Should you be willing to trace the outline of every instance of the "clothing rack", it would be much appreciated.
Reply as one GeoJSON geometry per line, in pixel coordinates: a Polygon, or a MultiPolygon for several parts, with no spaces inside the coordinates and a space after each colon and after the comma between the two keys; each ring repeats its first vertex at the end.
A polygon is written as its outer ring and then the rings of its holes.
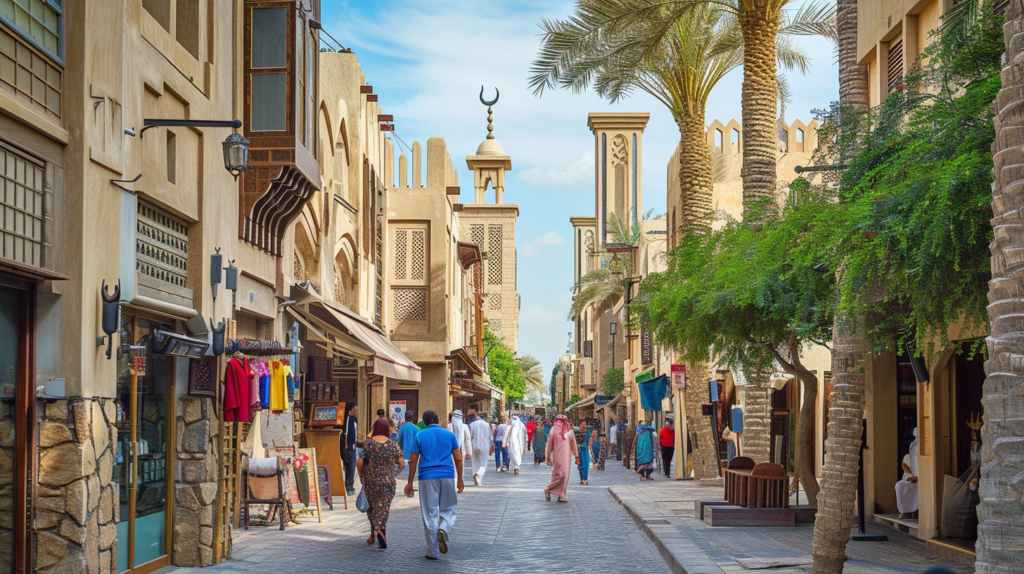
{"type": "Polygon", "coordinates": [[[236,352],[240,352],[248,356],[281,356],[294,354],[293,348],[288,346],[284,346],[279,342],[275,340],[239,339],[229,339],[225,341],[225,354],[230,355],[236,352]]]}

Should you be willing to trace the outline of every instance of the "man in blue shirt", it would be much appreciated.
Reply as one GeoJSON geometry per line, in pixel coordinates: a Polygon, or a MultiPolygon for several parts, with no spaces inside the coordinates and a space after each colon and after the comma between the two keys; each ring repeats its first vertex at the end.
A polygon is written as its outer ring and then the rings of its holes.
{"type": "Polygon", "coordinates": [[[419,486],[421,511],[427,546],[427,560],[438,560],[440,554],[447,554],[451,530],[456,518],[457,496],[464,491],[463,472],[463,460],[458,440],[452,432],[440,426],[438,415],[432,409],[423,413],[423,421],[427,426],[415,435],[409,466],[409,476],[404,491],[409,498],[414,494],[413,482],[418,468],[420,472],[419,486]]]}
{"type": "Polygon", "coordinates": [[[398,432],[397,441],[402,448],[403,452],[403,457],[406,462],[406,469],[408,465],[412,453],[415,442],[415,437],[420,430],[415,423],[415,414],[407,410],[405,413],[405,423],[400,426],[398,432]]]}

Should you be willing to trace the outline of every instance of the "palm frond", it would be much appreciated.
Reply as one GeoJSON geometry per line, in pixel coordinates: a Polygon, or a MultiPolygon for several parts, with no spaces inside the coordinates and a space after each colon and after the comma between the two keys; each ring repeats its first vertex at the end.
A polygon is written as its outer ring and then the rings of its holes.
{"type": "Polygon", "coordinates": [[[593,304],[600,307],[624,293],[621,279],[608,268],[600,268],[592,271],[583,277],[574,288],[575,293],[567,320],[574,321],[588,305],[593,304]]]}
{"type": "Polygon", "coordinates": [[[784,19],[778,30],[778,34],[787,36],[806,35],[823,36],[838,45],[837,18],[837,4],[825,1],[808,2],[801,6],[791,18],[784,19]]]}
{"type": "Polygon", "coordinates": [[[723,152],[724,145],[720,147],[710,143],[708,145],[708,152],[710,157],[711,169],[711,177],[712,185],[722,183],[733,178],[733,166],[730,156],[723,152]]]}
{"type": "Polygon", "coordinates": [[[939,27],[939,33],[944,36],[955,35],[954,37],[958,43],[962,43],[968,36],[968,32],[978,19],[981,7],[981,0],[963,0],[952,8],[942,17],[942,21],[939,27]]]}

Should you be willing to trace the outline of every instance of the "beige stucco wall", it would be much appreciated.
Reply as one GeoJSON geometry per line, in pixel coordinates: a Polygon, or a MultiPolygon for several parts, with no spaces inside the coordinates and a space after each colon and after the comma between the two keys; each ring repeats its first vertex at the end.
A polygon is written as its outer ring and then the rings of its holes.
{"type": "Polygon", "coordinates": [[[877,106],[887,95],[888,50],[896,41],[902,41],[904,74],[920,61],[921,53],[930,42],[930,33],[938,28],[941,16],[954,6],[952,0],[871,0],[858,3],[857,59],[859,63],[869,65],[870,81],[869,101],[871,106],[877,106]]]}

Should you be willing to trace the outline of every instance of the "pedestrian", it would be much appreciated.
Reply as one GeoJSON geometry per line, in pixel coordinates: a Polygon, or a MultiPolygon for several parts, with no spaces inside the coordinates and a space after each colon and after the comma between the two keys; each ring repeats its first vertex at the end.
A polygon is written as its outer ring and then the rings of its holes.
{"type": "Polygon", "coordinates": [[[572,459],[579,455],[575,438],[565,415],[560,414],[555,417],[554,424],[546,442],[545,453],[546,464],[552,467],[551,481],[544,489],[546,501],[550,501],[552,493],[557,496],[559,502],[567,502],[566,493],[570,476],[572,459]]]}
{"type": "Polygon", "coordinates": [[[654,458],[653,429],[642,425],[635,439],[634,457],[635,455],[636,470],[642,480],[653,480],[651,476],[654,466],[653,462],[654,458]]]}
{"type": "Polygon", "coordinates": [[[580,423],[580,433],[576,434],[577,448],[577,465],[580,475],[581,485],[587,485],[588,481],[590,458],[589,448],[587,443],[588,437],[586,421],[580,423]]]}
{"type": "Polygon", "coordinates": [[[471,467],[475,485],[479,486],[483,484],[482,480],[486,470],[489,455],[493,452],[494,446],[490,426],[485,420],[477,417],[477,411],[470,409],[468,426],[471,438],[471,467]]]}
{"type": "Polygon", "coordinates": [[[373,436],[365,442],[361,457],[357,461],[357,468],[368,505],[367,516],[370,522],[371,532],[366,543],[371,544],[376,540],[380,549],[387,549],[386,527],[392,501],[394,497],[396,485],[395,477],[405,466],[402,450],[397,442],[389,439],[389,423],[383,416],[375,421],[373,427],[373,436]]]}
{"type": "Polygon", "coordinates": [[[532,450],[533,450],[535,466],[537,466],[544,462],[546,458],[546,445],[548,435],[545,429],[544,425],[538,425],[535,431],[532,441],[532,450]]]}
{"type": "Polygon", "coordinates": [[[509,467],[518,476],[524,449],[525,451],[527,433],[525,425],[521,421],[518,416],[513,416],[511,422],[506,430],[504,440],[504,445],[508,453],[509,467]]]}
{"type": "Polygon", "coordinates": [[[659,439],[664,467],[664,472],[667,477],[671,477],[671,463],[674,455],[675,447],[675,441],[674,420],[671,418],[666,418],[665,424],[659,434],[659,439]]]}
{"type": "Polygon", "coordinates": [[[544,429],[545,433],[549,436],[552,428],[552,422],[549,418],[545,418],[544,423],[544,429]]]}
{"type": "Polygon", "coordinates": [[[423,415],[423,421],[428,426],[416,435],[409,467],[409,475],[404,491],[407,497],[414,497],[413,484],[417,470],[420,470],[419,489],[419,500],[427,547],[426,559],[437,560],[440,554],[447,554],[452,527],[455,523],[458,497],[464,490],[462,454],[454,434],[439,426],[439,418],[434,410],[427,410],[423,415]]]}
{"type": "Polygon", "coordinates": [[[622,454],[623,466],[627,469],[631,468],[630,463],[632,456],[636,436],[634,426],[626,425],[623,432],[623,440],[620,446],[622,454]]]}
{"type": "Polygon", "coordinates": [[[604,433],[599,434],[597,462],[595,464],[595,470],[605,471],[605,464],[608,454],[608,448],[606,436],[604,433]]]}
{"type": "Polygon", "coordinates": [[[496,468],[496,472],[505,472],[508,467],[508,454],[507,449],[504,444],[504,436],[508,425],[499,422],[495,430],[495,446],[496,468]]]}
{"type": "Polygon", "coordinates": [[[463,421],[463,414],[461,410],[455,409],[450,415],[450,420],[448,428],[456,437],[458,441],[460,449],[468,456],[470,450],[469,445],[471,440],[469,428],[463,421]]]}
{"type": "Polygon", "coordinates": [[[616,456],[616,452],[618,428],[616,423],[614,419],[611,419],[610,421],[608,433],[608,441],[609,447],[608,452],[608,456],[616,456]]]}
{"type": "Polygon", "coordinates": [[[527,434],[527,451],[531,450],[533,439],[538,426],[531,418],[525,425],[526,430],[527,434]]]}
{"type": "Polygon", "coordinates": [[[406,423],[399,426],[397,441],[402,448],[404,461],[407,465],[411,455],[415,437],[420,430],[416,424],[412,424],[415,419],[415,415],[410,411],[406,411],[405,416],[406,423]]]}
{"type": "Polygon", "coordinates": [[[358,427],[357,420],[358,408],[356,404],[352,403],[349,407],[344,420],[344,432],[341,455],[343,464],[344,476],[346,491],[349,496],[353,496],[356,494],[354,486],[356,459],[356,448],[360,446],[357,440],[357,431],[358,427]]]}
{"type": "Polygon", "coordinates": [[[592,430],[588,445],[590,449],[591,459],[594,470],[597,470],[600,451],[600,442],[598,430],[592,430]]]}

